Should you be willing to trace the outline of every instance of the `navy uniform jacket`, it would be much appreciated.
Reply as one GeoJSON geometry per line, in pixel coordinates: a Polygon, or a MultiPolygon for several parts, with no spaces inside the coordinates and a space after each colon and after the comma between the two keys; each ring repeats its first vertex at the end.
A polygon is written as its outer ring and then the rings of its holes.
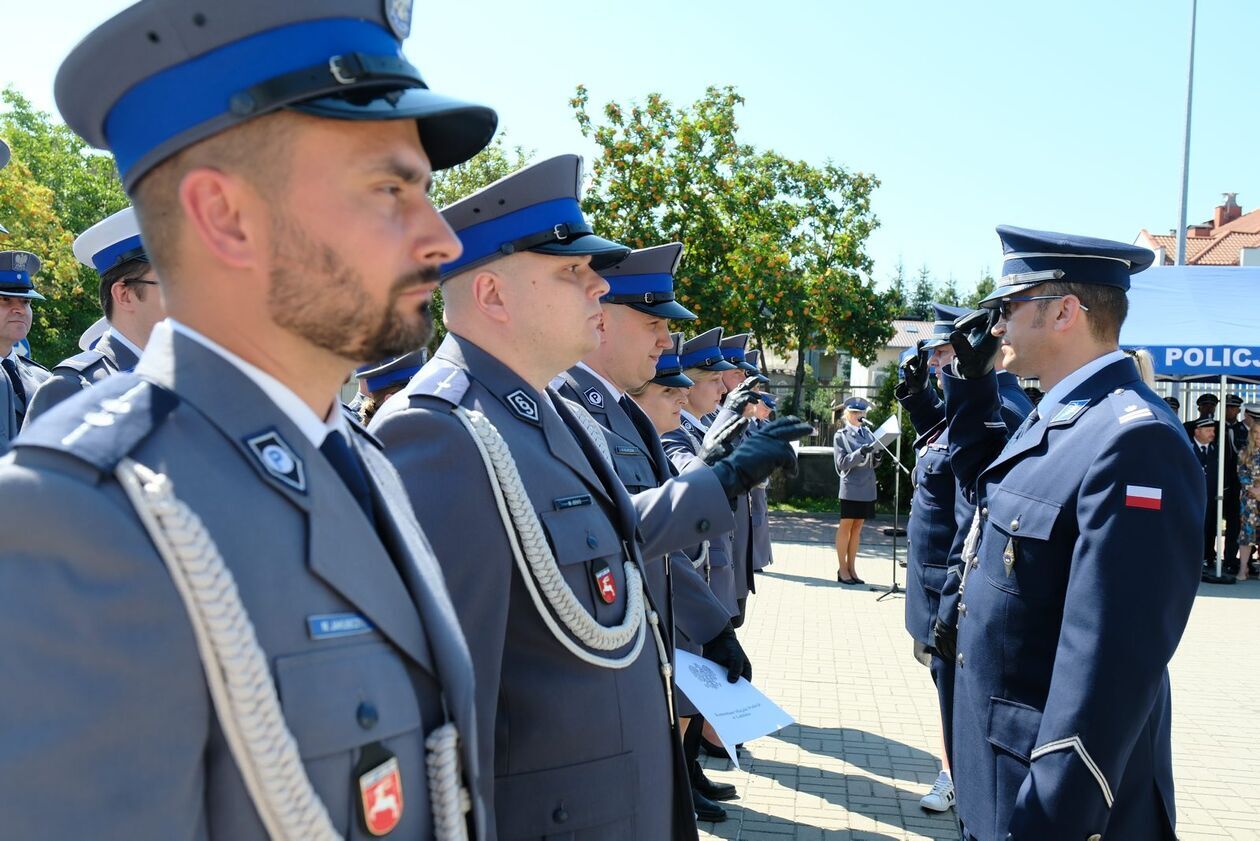
{"type": "MultiPolygon", "coordinates": [[[[751,491],[735,497],[734,530],[730,539],[730,547],[736,599],[746,599],[750,592],[755,592],[755,580],[753,574],[755,568],[753,520],[754,515],[751,491]]],[[[706,424],[708,429],[724,424],[735,417],[733,412],[724,406],[702,419],[706,424]]],[[[751,425],[738,435],[740,440],[746,434],[751,425]]],[[[703,442],[704,432],[699,438],[703,442]]]]}
{"type": "Polygon", "coordinates": [[[396,475],[374,441],[362,429],[351,427],[352,444],[372,481],[379,523],[374,529],[332,466],[270,398],[230,361],[191,338],[159,323],[136,373],[117,375],[57,406],[23,433],[0,465],[0,630],[1,718],[8,734],[0,742],[0,809],[7,837],[261,841],[266,837],[216,719],[189,619],[170,576],[112,471],[125,456],[170,476],[177,496],[199,514],[230,570],[271,668],[285,717],[311,780],[337,829],[352,839],[369,838],[356,815],[354,766],[363,747],[379,741],[401,764],[404,807],[397,837],[432,838],[423,740],[450,713],[459,729],[480,838],[486,818],[476,791],[473,666],[455,615],[396,475]],[[288,450],[295,468],[284,478],[270,472],[258,452],[260,440],[288,450]],[[340,636],[319,631],[318,616],[367,620],[353,634],[340,636]]]}
{"type": "MultiPolygon", "coordinates": [[[[732,548],[733,530],[727,530],[719,533],[715,531],[710,538],[709,572],[709,587],[731,617],[739,615],[739,608],[736,602],[736,586],[732,560],[732,548]]],[[[699,458],[704,432],[684,417],[679,428],[660,436],[664,451],[680,474],[705,467],[703,461],[699,458]]]]}
{"type": "Polygon", "coordinates": [[[16,368],[25,392],[25,401],[14,391],[14,408],[16,424],[19,430],[23,428],[28,406],[41,385],[52,375],[44,366],[33,360],[20,354],[16,354],[16,368]]]}
{"type": "Polygon", "coordinates": [[[55,405],[115,373],[133,370],[139,358],[125,345],[117,340],[111,332],[106,332],[92,349],[82,352],[63,361],[54,367],[49,378],[41,384],[27,408],[26,418],[29,423],[55,405]]]}
{"type": "Polygon", "coordinates": [[[1180,639],[1198,586],[1201,511],[1204,500],[1200,470],[1171,411],[1141,380],[1133,363],[1123,357],[1104,366],[1073,389],[1058,406],[1040,405],[1046,414],[1005,445],[1005,426],[997,422],[997,397],[993,378],[971,381],[945,378],[952,465],[963,487],[974,494],[982,517],[978,555],[963,585],[955,692],[953,766],[960,817],[968,833],[980,841],[1087,838],[1100,834],[1111,841],[1173,841],[1174,804],[1170,746],[1170,696],[1167,665],[1180,639]]]}
{"type": "MultiPolygon", "coordinates": [[[[507,366],[471,342],[451,333],[409,385],[386,401],[370,423],[400,474],[443,569],[476,665],[482,767],[494,772],[483,776],[485,800],[491,804],[500,841],[557,837],[582,841],[610,838],[648,841],[696,837],[687,777],[681,769],[681,749],[671,725],[656,645],[650,634],[639,656],[624,669],[608,669],[582,661],[554,638],[538,611],[517,568],[491,484],[474,440],[453,412],[459,406],[485,414],[506,441],[566,582],[596,621],[608,627],[623,621],[626,607],[625,559],[643,567],[637,547],[638,518],[623,486],[557,393],[536,391],[507,366]],[[615,580],[615,600],[604,603],[595,576],[607,568],[615,580]]],[[[608,655],[621,656],[631,648],[627,646],[608,655]]]]}
{"type": "Polygon", "coordinates": [[[718,636],[730,618],[684,550],[693,550],[699,543],[732,527],[731,511],[724,491],[714,473],[697,460],[693,468],[677,475],[649,418],[628,397],[628,409],[615,400],[599,379],[578,365],[564,374],[559,394],[581,404],[604,430],[607,446],[617,474],[630,494],[638,514],[642,554],[647,562],[647,579],[657,603],[665,608],[672,624],[692,642],[702,644],[718,636]]]}

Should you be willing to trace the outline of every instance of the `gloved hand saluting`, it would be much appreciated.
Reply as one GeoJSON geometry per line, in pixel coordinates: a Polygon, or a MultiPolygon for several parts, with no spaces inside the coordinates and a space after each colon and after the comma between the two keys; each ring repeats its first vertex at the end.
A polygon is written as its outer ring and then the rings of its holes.
{"type": "Polygon", "coordinates": [[[758,377],[749,377],[727,395],[724,402],[724,407],[739,416],[743,415],[747,408],[761,401],[760,395],[754,388],[759,382],[758,377]]]}
{"type": "Polygon", "coordinates": [[[728,497],[734,498],[759,484],[769,477],[776,469],[783,468],[794,476],[797,465],[797,456],[790,443],[807,436],[813,432],[812,426],[796,417],[789,416],[766,424],[749,435],[728,455],[711,465],[728,497]]]}
{"type": "Polygon", "coordinates": [[[711,466],[727,456],[734,450],[744,429],[749,425],[749,419],[737,416],[729,418],[720,426],[716,426],[707,431],[704,437],[704,445],[699,455],[704,462],[711,466]]]}
{"type": "Polygon", "coordinates": [[[736,637],[735,631],[729,621],[724,629],[713,639],[702,645],[702,657],[727,668],[727,679],[729,683],[736,683],[741,676],[750,681],[752,677],[751,664],[736,637]]]}
{"type": "Polygon", "coordinates": [[[994,368],[994,361],[1000,345],[1000,338],[993,335],[992,330],[1000,319],[1000,310],[996,308],[976,310],[955,321],[954,329],[949,338],[955,353],[955,372],[964,379],[978,379],[987,376],[994,368]]]}
{"type": "Polygon", "coordinates": [[[904,361],[901,365],[906,394],[911,395],[922,393],[927,387],[929,372],[928,361],[932,351],[924,347],[927,340],[919,340],[916,345],[916,353],[904,361]]]}

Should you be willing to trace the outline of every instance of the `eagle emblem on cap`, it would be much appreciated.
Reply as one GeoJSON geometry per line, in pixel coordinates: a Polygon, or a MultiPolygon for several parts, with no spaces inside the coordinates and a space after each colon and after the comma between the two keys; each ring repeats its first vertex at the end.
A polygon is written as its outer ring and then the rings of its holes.
{"type": "Polygon", "coordinates": [[[14,270],[19,271],[23,271],[26,269],[28,258],[26,254],[21,252],[13,253],[13,262],[14,270]]]}
{"type": "Polygon", "coordinates": [[[413,0],[384,0],[384,10],[386,19],[393,33],[401,40],[406,39],[410,33],[412,16],[413,0]]]}

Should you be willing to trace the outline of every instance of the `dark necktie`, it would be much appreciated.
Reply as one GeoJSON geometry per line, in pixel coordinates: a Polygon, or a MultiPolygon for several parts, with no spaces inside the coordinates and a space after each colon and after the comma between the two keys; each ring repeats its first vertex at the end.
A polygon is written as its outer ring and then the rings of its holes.
{"type": "Polygon", "coordinates": [[[19,408],[25,408],[27,401],[27,396],[19,373],[16,365],[12,358],[5,357],[1,363],[11,383],[18,400],[19,408]]]}
{"type": "Polygon", "coordinates": [[[658,474],[658,480],[669,478],[668,469],[657,463],[654,450],[653,439],[659,437],[651,420],[643,411],[628,395],[623,395],[618,401],[620,406],[627,415],[638,432],[646,451],[658,474]]]}
{"type": "Polygon", "coordinates": [[[340,477],[348,490],[358,503],[370,522],[375,526],[374,509],[370,485],[364,468],[359,458],[353,451],[343,434],[334,431],[329,433],[320,447],[320,451],[325,457],[340,477]]]}

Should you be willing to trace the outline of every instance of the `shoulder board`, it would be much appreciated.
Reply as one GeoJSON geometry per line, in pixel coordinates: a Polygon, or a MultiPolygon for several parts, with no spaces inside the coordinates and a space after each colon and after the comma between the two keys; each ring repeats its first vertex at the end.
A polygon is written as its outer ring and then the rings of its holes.
{"type": "Polygon", "coordinates": [[[43,365],[30,357],[22,356],[19,353],[18,358],[22,364],[37,368],[46,371],[50,370],[43,365]]]}
{"type": "Polygon", "coordinates": [[[1118,389],[1108,394],[1108,401],[1115,413],[1117,422],[1122,425],[1127,425],[1137,422],[1144,422],[1156,419],[1155,411],[1139,393],[1126,389],[1118,389]]]}
{"type": "Polygon", "coordinates": [[[81,373],[88,368],[97,363],[109,359],[103,353],[94,349],[85,351],[64,360],[54,367],[54,371],[58,369],[68,369],[81,373]]]}
{"type": "Polygon", "coordinates": [[[108,473],[155,430],[181,402],[174,393],[131,375],[115,375],[77,396],[54,407],[13,441],[13,447],[35,447],[67,453],[91,465],[103,473],[108,473]]]}
{"type": "Polygon", "coordinates": [[[413,380],[406,390],[408,397],[423,396],[436,398],[455,406],[459,405],[468,389],[470,382],[466,372],[460,367],[440,358],[435,358],[425,365],[413,380]]]}

